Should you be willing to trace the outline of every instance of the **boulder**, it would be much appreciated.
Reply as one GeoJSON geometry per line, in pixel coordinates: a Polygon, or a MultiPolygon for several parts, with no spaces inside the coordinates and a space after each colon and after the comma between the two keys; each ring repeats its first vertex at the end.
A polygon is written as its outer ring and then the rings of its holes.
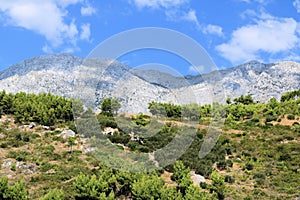
{"type": "Polygon", "coordinates": [[[204,177],[200,175],[195,173],[195,171],[191,171],[190,175],[191,173],[191,178],[194,184],[194,185],[198,185],[202,182],[204,182],[205,184],[206,181],[204,177]]]}
{"type": "Polygon", "coordinates": [[[67,139],[69,137],[75,137],[75,132],[69,129],[67,130],[63,130],[61,133],[61,134],[63,138],[63,139],[67,139]]]}
{"type": "Polygon", "coordinates": [[[50,127],[48,126],[43,126],[41,127],[45,130],[50,130],[50,127]]]}
{"type": "Polygon", "coordinates": [[[36,125],[34,122],[31,122],[28,126],[29,129],[31,129],[37,126],[36,125]]]}

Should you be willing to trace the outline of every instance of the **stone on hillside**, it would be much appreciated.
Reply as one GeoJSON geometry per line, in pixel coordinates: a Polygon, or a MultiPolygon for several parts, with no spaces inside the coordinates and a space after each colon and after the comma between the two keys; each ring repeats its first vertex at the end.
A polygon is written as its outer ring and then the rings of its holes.
{"type": "Polygon", "coordinates": [[[116,128],[114,129],[110,127],[105,127],[103,131],[103,134],[106,135],[114,135],[114,133],[118,133],[120,131],[116,128]]]}
{"type": "Polygon", "coordinates": [[[51,128],[48,126],[43,126],[41,127],[45,130],[49,130],[51,128]]]}
{"type": "Polygon", "coordinates": [[[31,122],[28,126],[29,129],[31,129],[37,126],[36,125],[34,122],[31,122]]]}
{"type": "Polygon", "coordinates": [[[204,177],[200,175],[195,173],[195,171],[192,171],[190,172],[192,180],[195,185],[199,185],[202,181],[203,182],[205,183],[206,181],[204,177]]]}
{"type": "Polygon", "coordinates": [[[69,129],[70,130],[64,130],[61,132],[61,136],[62,134],[63,139],[67,139],[69,137],[75,137],[75,132],[69,129]]]}

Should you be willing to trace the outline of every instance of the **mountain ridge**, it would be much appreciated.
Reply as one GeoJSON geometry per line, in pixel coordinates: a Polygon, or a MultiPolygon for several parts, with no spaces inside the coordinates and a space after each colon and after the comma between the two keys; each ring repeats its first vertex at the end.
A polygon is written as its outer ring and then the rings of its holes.
{"type": "Polygon", "coordinates": [[[121,111],[133,113],[140,112],[147,112],[146,108],[149,102],[154,101],[171,102],[179,104],[194,103],[206,104],[215,101],[224,103],[227,97],[234,98],[244,94],[250,94],[258,101],[267,101],[272,97],[279,99],[280,95],[286,91],[295,90],[300,88],[300,64],[295,62],[282,62],[266,64],[256,61],[252,61],[230,68],[211,72],[207,74],[195,76],[176,76],[163,72],[152,70],[142,70],[131,67],[109,58],[91,58],[85,59],[68,54],[55,54],[49,55],[38,56],[18,63],[1,72],[0,73],[0,90],[5,90],[14,93],[21,91],[36,93],[47,92],[68,97],[75,97],[80,96],[84,102],[86,99],[90,106],[96,107],[104,97],[115,97],[119,99],[122,105],[121,111]]]}

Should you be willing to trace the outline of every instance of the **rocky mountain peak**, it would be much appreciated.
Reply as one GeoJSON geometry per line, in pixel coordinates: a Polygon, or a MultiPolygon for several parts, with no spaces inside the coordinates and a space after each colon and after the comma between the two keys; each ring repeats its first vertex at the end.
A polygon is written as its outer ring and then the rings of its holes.
{"type": "MultiPolygon", "coordinates": [[[[237,97],[243,94],[249,94],[253,95],[254,99],[260,101],[267,101],[272,97],[279,98],[281,94],[287,91],[299,89],[300,85],[300,64],[293,62],[282,62],[267,64],[261,63],[257,61],[250,61],[244,64],[231,68],[197,76],[177,76],[159,71],[134,69],[113,59],[107,58],[91,58],[85,59],[66,54],[55,54],[36,57],[26,60],[14,65],[0,73],[0,89],[15,93],[21,91],[34,93],[49,92],[60,95],[70,97],[74,97],[74,90],[79,93],[88,91],[95,99],[91,101],[95,106],[99,104],[104,97],[115,97],[119,99],[122,105],[122,111],[132,113],[147,112],[148,103],[152,101],[171,102],[180,104],[191,103],[211,103],[211,96],[219,96],[213,100],[225,102],[225,96],[233,98],[237,97]],[[80,83],[85,87],[84,90],[76,90],[76,83],[80,83]]],[[[81,93],[83,97],[87,95],[81,93]]]]}

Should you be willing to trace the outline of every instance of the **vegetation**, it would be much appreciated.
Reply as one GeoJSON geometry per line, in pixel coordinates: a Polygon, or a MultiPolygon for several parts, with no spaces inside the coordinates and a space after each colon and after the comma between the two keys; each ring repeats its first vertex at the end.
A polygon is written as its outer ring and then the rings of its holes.
{"type": "MultiPolygon", "coordinates": [[[[211,105],[177,105],[170,103],[150,102],[149,109],[154,117],[142,113],[135,115],[117,114],[121,104],[115,99],[103,99],[100,106],[101,112],[96,117],[102,130],[93,130],[86,132],[76,128],[73,121],[72,106],[76,106],[76,116],[83,122],[87,122],[87,126],[92,126],[87,119],[91,116],[96,116],[91,109],[84,110],[80,102],[48,94],[28,94],[24,93],[8,94],[3,91],[0,95],[0,112],[2,116],[0,123],[0,155],[0,199],[56,199],[160,199],[164,200],[229,199],[295,199],[299,195],[300,175],[300,149],[299,145],[300,137],[300,127],[299,123],[300,109],[299,91],[289,92],[283,95],[280,102],[273,98],[267,103],[255,103],[249,94],[238,98],[226,100],[226,105],[215,103],[211,105]],[[158,150],[166,146],[176,137],[187,135],[193,137],[193,141],[175,163],[146,172],[132,173],[104,166],[104,160],[99,160],[90,152],[86,151],[81,147],[85,145],[86,138],[82,138],[82,134],[86,137],[96,136],[100,139],[104,138],[120,150],[129,151],[135,153],[144,153],[148,158],[148,153],[153,153],[154,159],[159,161],[160,155],[158,150]],[[210,131],[219,129],[214,123],[219,119],[225,119],[225,124],[216,144],[204,158],[199,158],[199,152],[210,131]],[[61,131],[65,129],[72,129],[78,132],[76,137],[62,138],[61,131]],[[191,177],[191,171],[205,177],[206,182],[195,184],[191,177]],[[108,127],[116,131],[106,135],[102,134],[108,127]],[[27,128],[30,122],[36,122],[35,128],[27,128]],[[44,129],[42,125],[49,125],[50,129],[44,129]]],[[[167,159],[169,155],[163,155],[167,159]]]]}

